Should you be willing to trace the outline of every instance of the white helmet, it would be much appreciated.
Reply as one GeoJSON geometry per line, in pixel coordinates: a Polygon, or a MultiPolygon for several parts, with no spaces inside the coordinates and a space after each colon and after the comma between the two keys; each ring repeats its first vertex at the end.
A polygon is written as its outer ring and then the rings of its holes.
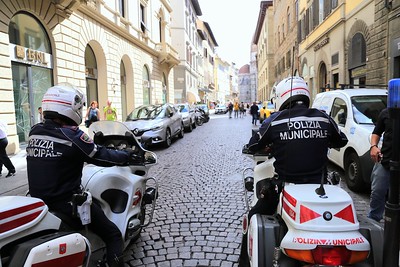
{"type": "Polygon", "coordinates": [[[275,109],[279,111],[288,108],[290,104],[298,101],[302,101],[308,108],[310,103],[310,94],[307,83],[300,77],[294,76],[286,78],[280,82],[276,86],[275,99],[274,103],[275,105],[275,109]]]}
{"type": "Polygon", "coordinates": [[[68,83],[62,83],[49,88],[43,97],[42,103],[42,107],[44,118],[47,119],[59,118],[63,120],[72,125],[80,125],[82,121],[82,111],[85,104],[85,96],[79,89],[68,83]]]}

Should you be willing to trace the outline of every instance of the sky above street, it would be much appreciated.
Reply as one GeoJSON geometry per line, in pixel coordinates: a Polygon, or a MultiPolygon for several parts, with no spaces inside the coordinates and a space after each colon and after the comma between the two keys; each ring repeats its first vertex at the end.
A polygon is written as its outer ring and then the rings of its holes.
{"type": "Polygon", "coordinates": [[[218,55],[224,60],[228,62],[235,62],[237,69],[250,62],[250,53],[251,45],[258,17],[260,4],[261,0],[198,0],[203,14],[199,18],[209,24],[211,29],[218,44],[217,51],[218,55]]]}

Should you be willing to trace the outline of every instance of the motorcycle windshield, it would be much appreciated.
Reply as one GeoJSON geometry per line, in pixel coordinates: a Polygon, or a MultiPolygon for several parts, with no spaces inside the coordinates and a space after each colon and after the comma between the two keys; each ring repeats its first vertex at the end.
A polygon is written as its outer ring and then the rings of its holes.
{"type": "Polygon", "coordinates": [[[124,136],[128,137],[130,136],[134,137],[133,133],[126,127],[123,123],[115,121],[108,121],[104,120],[106,121],[98,121],[91,124],[88,130],[88,133],[91,138],[94,139],[94,135],[99,132],[102,132],[104,136],[124,136]]]}

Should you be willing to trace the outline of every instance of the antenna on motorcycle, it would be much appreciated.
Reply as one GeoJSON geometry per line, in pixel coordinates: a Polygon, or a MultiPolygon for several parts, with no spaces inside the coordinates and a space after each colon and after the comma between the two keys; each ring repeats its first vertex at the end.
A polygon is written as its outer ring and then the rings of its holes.
{"type": "Polygon", "coordinates": [[[319,196],[323,196],[327,193],[325,193],[324,184],[325,178],[325,174],[327,170],[326,166],[322,169],[321,182],[320,187],[315,189],[316,194],[318,194],[319,196]]]}

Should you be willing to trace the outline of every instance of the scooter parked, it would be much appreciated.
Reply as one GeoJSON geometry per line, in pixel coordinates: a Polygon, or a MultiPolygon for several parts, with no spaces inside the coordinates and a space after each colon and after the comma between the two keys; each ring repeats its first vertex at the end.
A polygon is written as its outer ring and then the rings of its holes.
{"type": "MultiPolygon", "coordinates": [[[[83,224],[90,223],[90,201],[97,201],[108,218],[115,223],[122,233],[126,248],[130,242],[138,238],[142,229],[151,223],[156,203],[158,188],[157,180],[148,176],[148,169],[158,161],[154,153],[143,149],[129,129],[121,123],[110,121],[100,121],[92,124],[89,128],[89,132],[96,144],[119,150],[133,150],[135,156],[129,166],[100,167],[89,164],[84,167],[82,180],[83,194],[75,196],[73,204],[83,224]],[[150,204],[150,210],[145,209],[150,204]]],[[[0,198],[0,267],[29,266],[41,267],[48,266],[66,267],[83,266],[106,266],[105,257],[105,244],[100,238],[85,227],[76,228],[67,218],[50,212],[44,202],[37,198],[22,196],[5,196],[0,198]]]]}
{"type": "Polygon", "coordinates": [[[266,267],[335,266],[382,267],[382,261],[383,229],[376,224],[367,220],[358,222],[352,199],[347,192],[338,186],[327,184],[289,184],[285,185],[278,179],[273,166],[274,159],[268,151],[251,154],[245,145],[242,152],[252,158],[255,163],[254,169],[246,168],[243,172],[243,177],[245,192],[245,202],[247,211],[243,219],[243,236],[241,252],[239,260],[239,266],[266,267]],[[252,197],[247,192],[253,192],[252,197]]]}
{"type": "Polygon", "coordinates": [[[196,107],[195,110],[196,125],[200,126],[209,121],[210,118],[209,117],[203,109],[196,107]]]}

